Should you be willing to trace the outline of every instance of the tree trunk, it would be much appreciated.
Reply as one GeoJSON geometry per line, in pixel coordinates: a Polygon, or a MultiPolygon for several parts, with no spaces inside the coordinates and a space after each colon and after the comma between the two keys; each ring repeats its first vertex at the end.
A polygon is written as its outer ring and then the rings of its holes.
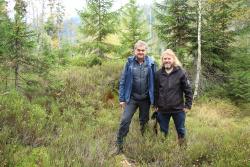
{"type": "Polygon", "coordinates": [[[198,0],[198,37],[197,35],[198,41],[198,51],[197,66],[197,70],[195,82],[195,87],[194,94],[193,98],[195,99],[198,95],[199,86],[200,82],[201,68],[201,0],[198,0]]]}
{"type": "MultiPolygon", "coordinates": [[[[101,45],[100,45],[102,42],[102,35],[100,30],[98,34],[98,40],[97,38],[98,42],[97,40],[98,46],[97,50],[98,48],[98,55],[99,57],[103,57],[103,54],[101,50],[101,45]]],[[[101,27],[102,22],[101,15],[101,1],[99,0],[98,3],[98,12],[99,10],[98,17],[98,25],[100,29],[101,27]]]]}
{"type": "Polygon", "coordinates": [[[17,63],[15,67],[15,86],[16,90],[18,90],[19,82],[19,75],[18,77],[19,73],[19,64],[17,63]]]}

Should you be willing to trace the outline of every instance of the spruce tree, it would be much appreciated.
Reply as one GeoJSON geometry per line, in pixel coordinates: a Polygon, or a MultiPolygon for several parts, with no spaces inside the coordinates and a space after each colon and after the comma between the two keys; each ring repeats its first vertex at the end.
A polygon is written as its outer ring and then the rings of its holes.
{"type": "Polygon", "coordinates": [[[10,64],[8,60],[8,53],[9,55],[8,48],[8,39],[10,24],[10,19],[8,18],[7,11],[7,4],[5,0],[0,0],[0,79],[3,84],[3,81],[6,88],[8,84],[9,67],[10,69],[10,64]]]}
{"type": "Polygon", "coordinates": [[[82,23],[80,31],[84,35],[84,39],[82,42],[81,47],[81,51],[84,52],[89,52],[98,56],[103,57],[105,53],[107,53],[111,51],[112,47],[112,45],[105,42],[106,37],[110,34],[115,32],[115,30],[116,12],[112,12],[111,9],[113,1],[114,0],[88,0],[86,6],[80,13],[79,12],[82,23]]]}
{"type": "Polygon", "coordinates": [[[51,38],[52,40],[52,44],[53,48],[58,48],[60,44],[60,33],[63,27],[63,20],[65,13],[65,8],[62,4],[62,1],[60,0],[49,0],[48,7],[49,5],[50,11],[49,16],[44,26],[44,28],[47,33],[51,38]]]}
{"type": "Polygon", "coordinates": [[[25,68],[21,68],[21,67],[28,66],[35,66],[34,60],[35,60],[30,53],[32,48],[34,47],[34,42],[32,39],[33,35],[34,36],[33,32],[29,30],[25,21],[26,8],[27,6],[26,2],[22,0],[16,0],[14,9],[15,13],[13,22],[10,30],[11,32],[8,40],[8,44],[10,49],[9,51],[10,55],[9,60],[10,61],[12,62],[15,75],[15,85],[16,89],[20,87],[20,78],[24,80],[26,80],[20,75],[20,70],[25,68]]]}
{"type": "Polygon", "coordinates": [[[132,53],[134,45],[138,40],[142,40],[147,41],[148,36],[148,32],[146,30],[146,19],[144,19],[143,15],[143,11],[139,9],[137,5],[136,4],[136,0],[130,0],[125,6],[122,11],[122,15],[121,24],[120,24],[122,28],[121,33],[121,56],[124,57],[128,57],[132,53]]]}
{"type": "MultiPolygon", "coordinates": [[[[250,16],[250,2],[243,1],[242,0],[237,8],[238,9],[234,19],[236,21],[234,26],[237,27],[236,32],[235,42],[234,42],[232,46],[230,58],[227,63],[228,71],[228,84],[226,85],[226,89],[229,96],[235,103],[250,103],[250,46],[250,20],[249,22],[250,16]]],[[[250,105],[245,105],[248,106],[250,105]]]]}
{"type": "Polygon", "coordinates": [[[7,36],[8,26],[10,21],[7,15],[7,11],[6,6],[7,5],[5,0],[0,0],[0,57],[1,55],[0,60],[2,60],[1,62],[3,61],[6,48],[5,45],[6,40],[7,36]]]}
{"type": "Polygon", "coordinates": [[[234,31],[232,25],[233,15],[234,11],[233,6],[233,0],[223,0],[225,1],[217,0],[212,1],[208,1],[204,9],[203,26],[202,24],[203,29],[202,34],[202,49],[203,55],[202,62],[206,78],[210,78],[211,80],[220,81],[225,81],[225,77],[228,70],[226,64],[226,63],[230,58],[230,51],[231,45],[234,39],[234,31]]]}
{"type": "Polygon", "coordinates": [[[194,41],[196,41],[196,27],[194,27],[195,22],[195,18],[191,10],[191,7],[188,5],[187,0],[164,0],[160,3],[156,3],[155,6],[155,13],[156,21],[155,28],[159,38],[163,41],[166,47],[166,48],[170,48],[174,50],[183,62],[185,65],[184,59],[184,55],[188,55],[192,52],[193,46],[192,47],[194,41]]]}

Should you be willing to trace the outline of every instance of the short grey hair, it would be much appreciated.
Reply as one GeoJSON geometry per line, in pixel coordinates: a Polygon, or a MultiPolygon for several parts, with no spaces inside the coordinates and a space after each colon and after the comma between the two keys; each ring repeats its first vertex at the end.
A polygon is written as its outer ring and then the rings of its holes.
{"type": "Polygon", "coordinates": [[[147,43],[141,40],[139,40],[135,43],[134,48],[134,50],[138,48],[140,46],[145,46],[146,51],[148,48],[148,47],[147,43]]]}

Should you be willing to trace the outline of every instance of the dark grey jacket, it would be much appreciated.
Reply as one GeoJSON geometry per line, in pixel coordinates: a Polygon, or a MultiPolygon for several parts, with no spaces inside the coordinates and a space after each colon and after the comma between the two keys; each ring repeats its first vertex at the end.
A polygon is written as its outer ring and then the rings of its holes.
{"type": "Polygon", "coordinates": [[[134,61],[133,64],[132,74],[133,78],[132,88],[131,97],[132,98],[135,100],[142,100],[149,99],[149,90],[148,85],[149,70],[147,66],[146,61],[140,65],[137,61],[134,61]]]}
{"type": "Polygon", "coordinates": [[[156,72],[155,79],[155,106],[159,108],[159,112],[177,112],[182,111],[184,107],[185,108],[191,109],[192,103],[192,90],[186,74],[183,69],[179,67],[175,67],[171,73],[169,74],[166,73],[164,68],[161,69],[156,72]],[[185,100],[184,102],[184,98],[185,96],[185,100]]]}

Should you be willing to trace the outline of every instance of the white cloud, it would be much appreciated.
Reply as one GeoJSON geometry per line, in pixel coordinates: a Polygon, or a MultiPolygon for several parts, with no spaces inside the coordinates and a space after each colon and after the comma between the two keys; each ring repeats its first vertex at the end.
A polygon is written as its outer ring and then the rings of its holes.
{"type": "MultiPolygon", "coordinates": [[[[65,7],[65,19],[71,18],[72,17],[77,16],[77,10],[82,10],[85,4],[86,4],[86,0],[62,0],[63,4],[65,7]]],[[[41,2],[43,2],[40,0],[27,0],[28,4],[29,4],[27,18],[28,20],[32,20],[33,17],[40,14],[42,10],[41,2]]],[[[114,10],[118,9],[122,6],[126,4],[129,0],[114,0],[113,7],[114,10]]],[[[9,14],[13,16],[14,0],[7,0],[9,5],[8,6],[9,14]]],[[[137,0],[137,3],[140,5],[147,4],[151,4],[153,0],[137,0]]],[[[46,11],[47,13],[48,11],[48,6],[46,11]]]]}
{"type": "Polygon", "coordinates": [[[84,8],[82,7],[86,4],[85,2],[87,1],[83,0],[63,0],[63,1],[65,8],[65,18],[69,18],[77,15],[77,10],[80,10],[84,8]]]}
{"type": "MultiPolygon", "coordinates": [[[[83,9],[84,5],[86,4],[86,0],[63,0],[63,2],[65,6],[66,12],[65,10],[66,14],[65,17],[69,17],[76,16],[77,14],[76,10],[80,10],[83,9]]],[[[126,4],[129,0],[114,0],[113,7],[113,9],[118,9],[122,6],[126,4]]],[[[139,0],[136,2],[140,5],[147,4],[151,4],[152,2],[152,0],[139,0]]]]}

